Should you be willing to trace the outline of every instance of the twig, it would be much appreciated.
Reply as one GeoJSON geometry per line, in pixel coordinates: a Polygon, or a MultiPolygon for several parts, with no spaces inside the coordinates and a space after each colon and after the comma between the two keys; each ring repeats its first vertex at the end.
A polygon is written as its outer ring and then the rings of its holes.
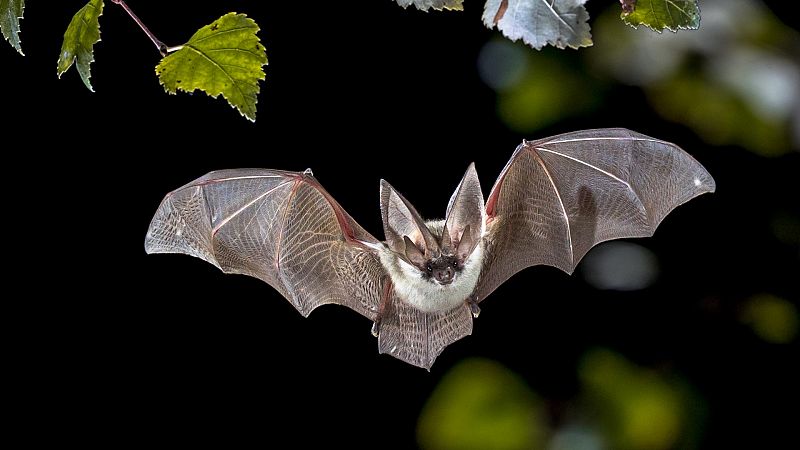
{"type": "Polygon", "coordinates": [[[163,57],[175,49],[175,47],[169,47],[157,38],[138,17],[123,0],[111,0],[111,2],[120,5],[140,27],[153,43],[163,57]]]}

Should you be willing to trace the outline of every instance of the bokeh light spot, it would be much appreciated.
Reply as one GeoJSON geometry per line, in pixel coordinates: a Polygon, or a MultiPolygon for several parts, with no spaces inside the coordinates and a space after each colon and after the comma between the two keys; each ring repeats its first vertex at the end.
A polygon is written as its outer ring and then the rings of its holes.
{"type": "Polygon", "coordinates": [[[648,249],[640,245],[628,242],[609,242],[600,245],[589,253],[581,264],[583,276],[588,283],[598,289],[627,291],[643,289],[651,285],[658,277],[658,265],[656,256],[648,249]]]}
{"type": "Polygon", "coordinates": [[[797,308],[787,300],[768,294],[762,294],[753,297],[747,301],[742,311],[741,316],[742,321],[750,326],[760,338],[770,343],[783,344],[791,342],[796,338],[800,324],[797,308]]]}
{"type": "Polygon", "coordinates": [[[542,448],[547,431],[541,402],[520,377],[494,361],[482,359],[468,359],[455,366],[444,376],[424,407],[418,422],[418,441],[422,448],[433,450],[463,449],[506,450],[542,448]]]}

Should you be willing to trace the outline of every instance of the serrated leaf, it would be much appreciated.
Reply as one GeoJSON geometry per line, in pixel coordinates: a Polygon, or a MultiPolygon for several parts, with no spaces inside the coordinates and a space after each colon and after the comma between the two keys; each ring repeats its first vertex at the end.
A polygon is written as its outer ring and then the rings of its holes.
{"type": "Polygon", "coordinates": [[[186,92],[200,90],[214,98],[220,94],[247,119],[255,121],[257,97],[260,90],[258,81],[266,78],[262,67],[267,64],[266,51],[256,34],[259,30],[257,23],[243,14],[229,13],[198,30],[181,49],[163,58],[156,68],[156,72],[162,85],[168,93],[175,94],[179,89],[186,92]]]}
{"type": "Polygon", "coordinates": [[[93,52],[93,45],[100,40],[99,18],[102,14],[103,6],[103,0],[91,0],[74,15],[65,33],[63,42],[57,65],[57,72],[59,79],[75,62],[77,71],[87,88],[93,92],[90,80],[90,64],[94,61],[93,52]]]}
{"type": "Polygon", "coordinates": [[[416,6],[418,10],[426,11],[432,8],[435,10],[454,10],[463,11],[463,0],[396,0],[399,5],[405,8],[412,4],[416,6]]]}
{"type": "Polygon", "coordinates": [[[627,9],[633,8],[631,12],[626,12],[624,7],[621,18],[624,22],[636,28],[640,25],[644,25],[658,32],[667,29],[674,32],[680,29],[698,29],[700,20],[700,11],[696,0],[640,0],[628,3],[627,9]]]}
{"type": "Polygon", "coordinates": [[[583,5],[586,0],[486,0],[483,16],[483,23],[490,29],[496,27],[507,37],[513,41],[520,39],[530,46],[538,50],[547,45],[553,45],[559,48],[578,48],[592,45],[590,28],[587,22],[589,16],[583,5]]]}
{"type": "Polygon", "coordinates": [[[0,0],[0,30],[7,41],[22,55],[24,54],[21,48],[21,44],[19,36],[20,28],[19,19],[22,19],[24,11],[24,0],[0,0]]]}

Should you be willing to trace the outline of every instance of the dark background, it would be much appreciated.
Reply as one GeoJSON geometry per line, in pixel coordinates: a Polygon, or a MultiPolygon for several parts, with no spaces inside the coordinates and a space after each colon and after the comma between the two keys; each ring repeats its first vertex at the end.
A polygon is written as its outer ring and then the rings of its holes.
{"type": "MultiPolygon", "coordinates": [[[[709,145],[685,126],[656,116],[640,89],[616,84],[592,113],[572,116],[527,136],[509,130],[496,115],[496,94],[478,77],[476,58],[485,41],[497,35],[480,24],[481,2],[468,1],[465,13],[422,13],[387,0],[346,2],[129,2],[134,11],[170,46],[184,41],[197,29],[228,11],[245,12],[258,22],[270,62],[259,99],[257,124],[244,120],[224,102],[198,94],[166,96],[153,73],[160,55],[118,6],[107,2],[92,70],[93,94],[84,88],[73,68],[58,81],[54,68],[64,28],[83,1],[29,2],[22,25],[23,58],[0,44],[4,84],[3,130],[20,141],[2,146],[31,160],[6,169],[18,173],[39,172],[58,215],[38,206],[27,211],[46,232],[47,244],[16,254],[39,281],[26,285],[30,295],[17,300],[35,305],[23,342],[36,344],[25,356],[22,374],[36,386],[21,390],[37,398],[23,416],[42,424],[29,438],[88,444],[230,444],[243,439],[284,448],[320,442],[330,446],[415,447],[418,414],[441,377],[460,360],[474,356],[492,358],[517,373],[546,400],[549,421],[556,426],[564,419],[562,406],[580,393],[577,366],[584,351],[601,345],[644,367],[676,371],[690,381],[708,408],[699,444],[702,448],[745,447],[776,448],[779,442],[795,440],[797,398],[797,339],[780,345],[762,341],[738,317],[745,299],[765,291],[797,303],[798,247],[778,240],[769,227],[776,212],[797,218],[800,153],[768,158],[738,147],[709,145]],[[531,139],[578,129],[621,126],[675,142],[695,156],[714,175],[719,189],[674,211],[652,239],[636,241],[658,255],[661,273],[656,284],[640,292],[596,291],[578,273],[573,278],[547,266],[528,270],[501,286],[484,305],[472,335],[446,348],[429,373],[378,353],[368,320],[344,308],[322,307],[305,320],[269,286],[255,279],[224,275],[197,258],[144,255],[143,240],[150,218],[165,193],[209,171],[222,168],[261,167],[300,170],[310,166],[321,183],[371,234],[383,238],[378,207],[378,180],[385,177],[428,217],[442,216],[449,196],[469,163],[475,161],[486,194],[520,139],[531,139]]],[[[551,51],[569,65],[577,59],[575,50],[551,51]]],[[[614,1],[588,3],[593,16],[614,1]]],[[[767,2],[783,18],[789,8],[782,2],[767,2]]]]}

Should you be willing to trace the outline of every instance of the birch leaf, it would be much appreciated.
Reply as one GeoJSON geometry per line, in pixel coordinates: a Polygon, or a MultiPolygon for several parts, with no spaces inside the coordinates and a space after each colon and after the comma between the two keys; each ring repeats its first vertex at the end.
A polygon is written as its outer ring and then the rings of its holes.
{"type": "Polygon", "coordinates": [[[19,20],[23,17],[24,9],[24,0],[0,0],[0,30],[7,41],[22,55],[24,55],[21,48],[21,44],[19,36],[20,30],[19,20]]]}
{"type": "Polygon", "coordinates": [[[57,65],[57,74],[59,78],[75,63],[77,71],[87,88],[93,92],[90,80],[90,64],[94,61],[93,50],[93,45],[100,40],[99,18],[102,14],[103,6],[103,0],[91,0],[74,15],[65,33],[63,42],[57,65]]]}
{"type": "Polygon", "coordinates": [[[583,5],[586,0],[486,0],[483,16],[483,22],[490,29],[496,26],[505,36],[513,41],[521,39],[528,45],[538,50],[547,45],[552,45],[558,48],[578,48],[592,45],[590,28],[587,22],[588,14],[583,5]]]}
{"type": "Polygon", "coordinates": [[[220,94],[247,119],[255,122],[257,97],[260,90],[258,81],[265,78],[263,66],[267,64],[266,51],[256,34],[260,30],[256,22],[242,14],[228,13],[210,24],[199,29],[182,48],[164,57],[155,69],[163,88],[170,94],[176,94],[179,89],[189,93],[199,89],[215,99],[220,94]]]}
{"type": "Polygon", "coordinates": [[[640,25],[644,25],[658,32],[667,29],[674,32],[680,29],[698,29],[700,20],[700,11],[696,0],[640,0],[633,2],[629,0],[627,4],[623,4],[623,12],[620,16],[624,22],[636,28],[640,25]]]}

